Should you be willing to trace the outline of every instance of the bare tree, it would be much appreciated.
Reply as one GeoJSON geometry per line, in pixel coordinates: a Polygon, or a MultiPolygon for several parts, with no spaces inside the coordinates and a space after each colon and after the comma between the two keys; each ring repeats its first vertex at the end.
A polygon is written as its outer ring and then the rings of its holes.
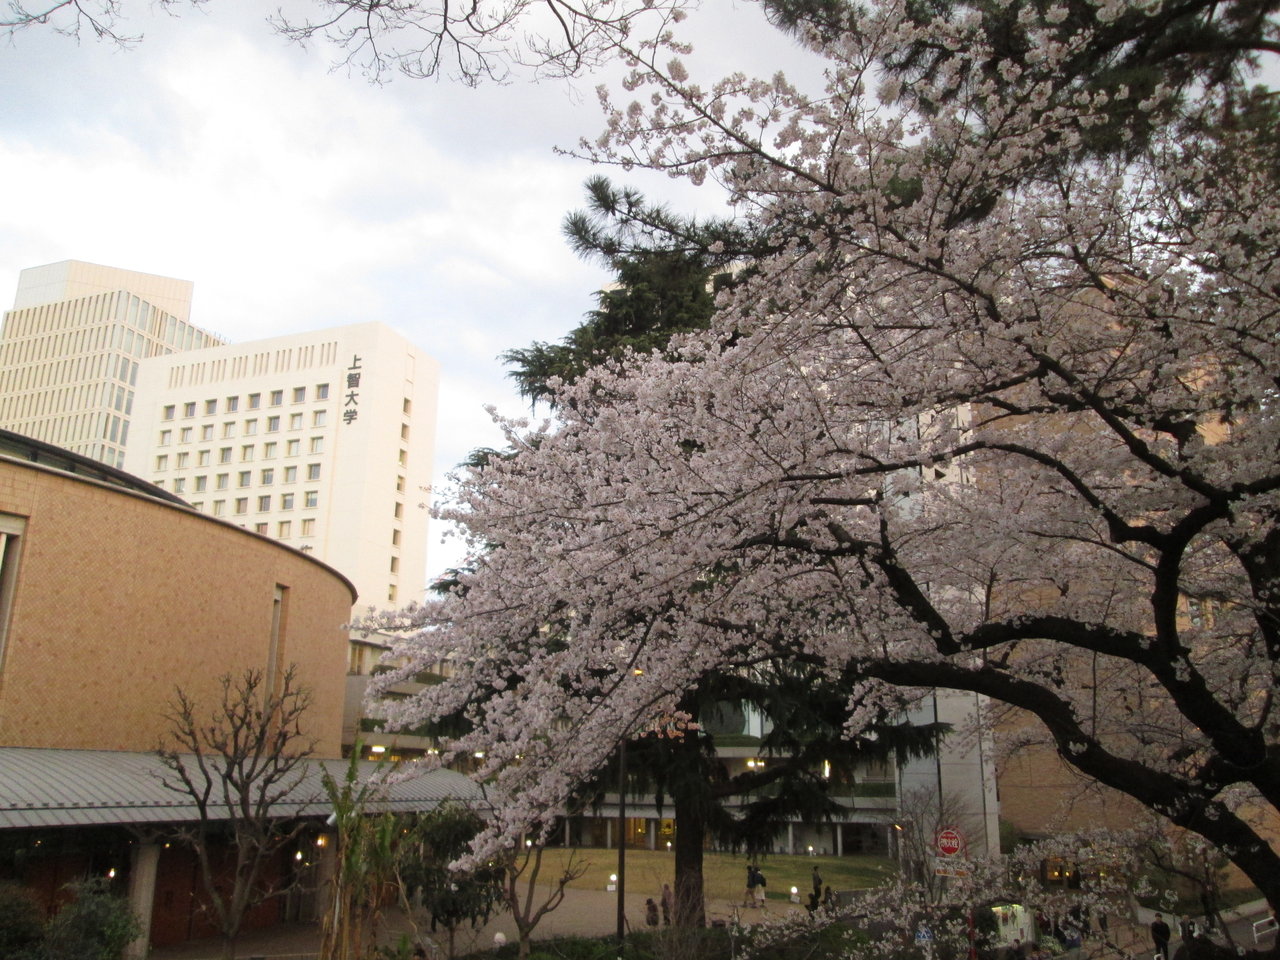
{"type": "Polygon", "coordinates": [[[950,792],[939,793],[928,789],[905,790],[900,802],[899,819],[895,827],[898,839],[899,856],[905,880],[918,883],[929,902],[941,902],[946,892],[945,878],[937,872],[940,851],[938,845],[939,833],[952,827],[967,835],[973,818],[972,811],[960,795],[950,792]]]}
{"type": "MultiPolygon", "coordinates": [[[[456,5],[445,0],[310,0],[315,14],[288,15],[279,10],[267,20],[285,38],[304,44],[318,40],[333,48],[335,64],[380,83],[396,73],[415,78],[446,77],[471,85],[486,81],[506,81],[517,69],[538,77],[565,77],[583,74],[618,53],[619,45],[630,36],[641,18],[652,25],[651,34],[661,34],[686,0],[471,0],[456,5]]],[[[126,45],[138,42],[142,35],[127,32],[126,0],[8,0],[0,17],[0,30],[11,35],[27,27],[46,26],[75,39],[85,35],[126,45]]],[[[203,5],[207,0],[157,0],[159,7],[174,12],[184,4],[203,5]]]]}
{"type": "Polygon", "coordinates": [[[289,886],[270,869],[277,853],[300,833],[303,824],[281,820],[276,806],[301,785],[314,744],[302,732],[301,719],[312,701],[309,692],[297,686],[295,667],[290,666],[275,689],[270,689],[261,670],[220,677],[221,699],[205,717],[194,700],[179,687],[166,716],[170,724],[169,741],[156,751],[167,772],[161,779],[166,787],[193,800],[198,820],[180,832],[180,838],[193,849],[199,864],[201,880],[223,940],[223,959],[234,960],[236,940],[247,911],[256,905],[285,892],[289,886]]]}
{"type": "Polygon", "coordinates": [[[503,894],[516,926],[519,937],[518,957],[523,960],[529,956],[530,940],[533,931],[544,916],[558,908],[564,900],[567,885],[585,874],[588,864],[578,858],[576,852],[571,854],[561,873],[550,886],[545,896],[539,897],[537,887],[545,846],[529,839],[523,847],[518,847],[511,853],[503,879],[503,894]],[[525,890],[519,889],[522,881],[525,890]]]}

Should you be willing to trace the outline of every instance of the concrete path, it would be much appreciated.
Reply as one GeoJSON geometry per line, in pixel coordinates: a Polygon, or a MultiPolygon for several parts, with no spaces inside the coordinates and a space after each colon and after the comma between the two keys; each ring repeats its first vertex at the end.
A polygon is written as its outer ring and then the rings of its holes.
{"type": "MultiPolygon", "coordinates": [[[[617,895],[613,892],[570,889],[560,907],[543,918],[533,935],[536,940],[567,936],[601,937],[616,932],[617,895]]],[[[265,931],[251,931],[240,938],[237,953],[240,960],[256,958],[314,958],[319,945],[319,925],[314,923],[281,925],[265,931]]],[[[509,913],[503,913],[479,930],[464,928],[458,932],[454,951],[460,955],[490,948],[498,932],[513,943],[517,938],[515,925],[509,913]]],[[[710,901],[707,906],[708,921],[730,920],[737,909],[741,923],[750,923],[764,914],[776,917],[801,908],[784,901],[770,900],[764,910],[744,908],[726,901],[710,901]]],[[[154,950],[150,960],[214,960],[221,954],[218,940],[203,940],[154,950]]],[[[626,895],[626,917],[630,930],[644,929],[646,897],[658,898],[659,891],[645,891],[626,895]]],[[[389,918],[379,942],[394,943],[402,932],[410,932],[411,927],[397,911],[389,918]]],[[[443,932],[435,936],[436,942],[443,943],[443,932]]]]}

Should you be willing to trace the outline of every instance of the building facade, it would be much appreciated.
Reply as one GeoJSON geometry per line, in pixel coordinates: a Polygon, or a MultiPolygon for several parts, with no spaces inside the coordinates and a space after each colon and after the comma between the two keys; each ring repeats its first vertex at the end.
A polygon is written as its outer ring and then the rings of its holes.
{"type": "Polygon", "coordinates": [[[269,676],[296,662],[298,683],[312,693],[304,730],[322,756],[340,756],[347,641],[343,627],[355,595],[351,583],[334,569],[301,552],[203,515],[142,481],[45,444],[0,431],[0,745],[42,749],[153,750],[167,731],[166,706],[180,685],[196,702],[212,704],[220,694],[219,677],[255,669],[269,676]]]}
{"type": "Polygon", "coordinates": [[[123,466],[135,400],[139,363],[149,357],[222,343],[222,339],[189,323],[192,283],[71,260],[22,270],[12,311],[6,311],[0,336],[0,427],[50,443],[119,468],[123,466]]]}
{"type": "Polygon", "coordinates": [[[424,598],[427,526],[439,368],[431,357],[382,323],[363,324],[155,357],[140,362],[133,431],[125,458],[126,469],[187,500],[195,510],[285,543],[339,568],[356,585],[362,609],[393,607],[424,598]]]}

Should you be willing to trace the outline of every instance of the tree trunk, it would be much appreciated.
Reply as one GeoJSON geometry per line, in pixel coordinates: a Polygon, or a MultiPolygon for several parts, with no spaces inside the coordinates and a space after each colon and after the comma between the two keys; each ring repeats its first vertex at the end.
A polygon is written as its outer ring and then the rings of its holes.
{"type": "Polygon", "coordinates": [[[677,927],[705,927],[705,903],[703,869],[703,858],[706,830],[706,811],[710,802],[709,774],[701,760],[700,747],[692,737],[682,743],[678,755],[683,774],[674,777],[671,786],[675,822],[674,863],[675,876],[674,895],[675,906],[673,921],[677,927]]]}

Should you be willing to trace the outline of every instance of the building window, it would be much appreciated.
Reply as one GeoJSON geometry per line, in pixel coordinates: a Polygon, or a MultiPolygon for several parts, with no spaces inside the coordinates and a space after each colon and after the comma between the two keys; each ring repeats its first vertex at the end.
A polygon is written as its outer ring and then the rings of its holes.
{"type": "Polygon", "coordinates": [[[306,387],[296,387],[293,391],[293,402],[298,403],[305,402],[306,396],[306,387]]]}
{"type": "Polygon", "coordinates": [[[408,455],[406,450],[400,449],[398,457],[398,462],[401,467],[407,467],[407,461],[408,455]]]}
{"type": "Polygon", "coordinates": [[[398,574],[399,570],[399,558],[393,555],[390,559],[389,567],[391,574],[398,574]]]}
{"type": "Polygon", "coordinates": [[[257,419],[246,419],[244,422],[244,434],[247,436],[256,435],[258,422],[257,419]]]}
{"type": "Polygon", "coordinates": [[[239,400],[239,396],[226,397],[225,406],[225,411],[229,413],[234,413],[238,411],[239,400]]]}
{"type": "Polygon", "coordinates": [[[401,531],[398,529],[393,529],[391,539],[392,546],[400,546],[401,540],[401,531]]]}
{"type": "Polygon", "coordinates": [[[172,435],[172,430],[161,430],[159,437],[159,441],[158,445],[162,446],[166,446],[170,444],[172,435]]]}
{"type": "Polygon", "coordinates": [[[201,426],[201,441],[209,441],[213,439],[214,432],[214,428],[212,424],[206,424],[201,426]]]}
{"type": "Polygon", "coordinates": [[[184,418],[193,418],[196,414],[196,403],[193,401],[184,403],[184,418]]]}
{"type": "Polygon", "coordinates": [[[318,506],[318,491],[306,491],[304,494],[304,508],[314,508],[318,506]]]}
{"type": "Polygon", "coordinates": [[[185,478],[176,478],[173,482],[173,492],[180,494],[185,492],[185,478]]]}
{"type": "Polygon", "coordinates": [[[301,536],[306,537],[314,535],[314,529],[315,523],[314,519],[306,518],[301,521],[301,536]]]}
{"type": "Polygon", "coordinates": [[[264,443],[263,450],[263,459],[271,459],[276,456],[277,446],[277,442],[270,442],[264,443]]]}
{"type": "Polygon", "coordinates": [[[288,539],[291,535],[292,521],[284,520],[286,521],[279,521],[277,528],[277,536],[281,539],[288,539]]]}
{"type": "Polygon", "coordinates": [[[290,415],[289,422],[289,430],[301,430],[303,426],[303,413],[295,413],[290,415]]]}
{"type": "Polygon", "coordinates": [[[267,418],[266,425],[266,431],[270,433],[278,432],[280,428],[280,415],[272,415],[267,418]]]}
{"type": "Polygon", "coordinates": [[[211,451],[206,449],[197,452],[197,465],[203,467],[210,465],[211,459],[211,451]]]}
{"type": "Polygon", "coordinates": [[[259,409],[261,402],[261,395],[257,393],[248,394],[247,403],[248,409],[259,409]]]}
{"type": "Polygon", "coordinates": [[[403,493],[405,489],[405,477],[401,475],[397,476],[396,487],[396,491],[403,493]]]}
{"type": "Polygon", "coordinates": [[[221,490],[227,489],[229,482],[229,474],[222,473],[216,475],[215,484],[216,489],[221,490]]]}
{"type": "Polygon", "coordinates": [[[217,414],[217,403],[216,399],[211,399],[205,401],[205,416],[212,416],[217,414]]]}
{"type": "Polygon", "coordinates": [[[212,515],[216,517],[220,517],[224,515],[225,511],[225,500],[215,500],[212,504],[212,515]]]}
{"type": "Polygon", "coordinates": [[[164,405],[162,419],[167,421],[174,420],[176,408],[174,404],[164,405]]]}
{"type": "Polygon", "coordinates": [[[235,498],[234,505],[234,512],[238,515],[242,515],[248,512],[248,498],[245,497],[235,498]]]}
{"type": "Polygon", "coordinates": [[[313,427],[322,427],[326,425],[327,421],[327,411],[323,410],[317,410],[313,412],[313,427]]]}
{"type": "Polygon", "coordinates": [[[412,401],[408,398],[404,398],[402,404],[402,411],[405,416],[410,415],[412,411],[412,401]]]}
{"type": "Polygon", "coordinates": [[[315,389],[315,400],[323,400],[328,398],[329,394],[329,384],[325,383],[323,384],[318,384],[315,389]]]}
{"type": "Polygon", "coordinates": [[[410,429],[408,424],[402,424],[400,433],[401,439],[407,442],[409,438],[410,429]]]}
{"type": "Polygon", "coordinates": [[[399,502],[394,503],[393,516],[397,519],[402,519],[403,515],[403,504],[399,502]]]}
{"type": "Polygon", "coordinates": [[[242,462],[248,462],[254,460],[254,445],[251,444],[247,445],[242,445],[241,452],[241,458],[242,462]]]}
{"type": "Polygon", "coordinates": [[[323,452],[323,437],[318,436],[310,438],[309,451],[310,454],[319,454],[323,452]]]}
{"type": "Polygon", "coordinates": [[[280,510],[292,510],[294,506],[294,494],[282,494],[280,498],[280,510]]]}
{"type": "Polygon", "coordinates": [[[286,455],[291,457],[300,455],[300,440],[296,439],[287,440],[286,455]]]}
{"type": "Polygon", "coordinates": [[[0,676],[4,675],[5,642],[9,634],[9,615],[13,607],[13,590],[18,581],[18,562],[23,536],[27,530],[27,521],[20,517],[16,517],[7,513],[0,513],[0,676]]]}
{"type": "Polygon", "coordinates": [[[270,394],[270,406],[278,406],[282,404],[284,392],[283,390],[273,390],[270,394]]]}
{"type": "Polygon", "coordinates": [[[187,467],[189,462],[189,453],[185,452],[181,452],[176,455],[176,468],[183,469],[187,467]]]}
{"type": "Polygon", "coordinates": [[[220,448],[219,455],[219,463],[230,463],[232,460],[232,453],[233,451],[231,447],[220,448]]]}
{"type": "Polygon", "coordinates": [[[207,488],[207,475],[200,475],[195,477],[194,482],[194,492],[204,492],[207,488]]]}
{"type": "Polygon", "coordinates": [[[180,431],[179,443],[191,443],[193,431],[191,427],[183,427],[180,431]]]}
{"type": "Polygon", "coordinates": [[[309,480],[319,480],[321,473],[321,465],[317,463],[307,465],[306,478],[309,480]]]}
{"type": "Polygon", "coordinates": [[[269,525],[267,522],[259,522],[254,524],[254,531],[259,534],[264,535],[268,535],[269,525]]]}
{"type": "Polygon", "coordinates": [[[242,488],[250,486],[251,482],[251,471],[246,470],[244,471],[240,471],[238,475],[238,486],[242,488]]]}
{"type": "Polygon", "coordinates": [[[235,436],[235,422],[224,422],[222,432],[222,438],[231,438],[235,436]]]}
{"type": "Polygon", "coordinates": [[[155,463],[155,471],[163,471],[168,469],[168,455],[157,455],[155,463]]]}
{"type": "Polygon", "coordinates": [[[297,466],[289,466],[284,469],[283,483],[291,483],[296,482],[297,476],[297,466]]]}
{"type": "Polygon", "coordinates": [[[395,602],[397,597],[397,589],[396,585],[392,584],[388,586],[388,602],[395,602]]]}
{"type": "Polygon", "coordinates": [[[260,476],[260,485],[271,485],[274,480],[274,470],[271,468],[266,468],[261,471],[260,476]]]}
{"type": "Polygon", "coordinates": [[[258,496],[258,502],[257,506],[258,512],[268,512],[271,508],[271,499],[270,495],[258,496]]]}

